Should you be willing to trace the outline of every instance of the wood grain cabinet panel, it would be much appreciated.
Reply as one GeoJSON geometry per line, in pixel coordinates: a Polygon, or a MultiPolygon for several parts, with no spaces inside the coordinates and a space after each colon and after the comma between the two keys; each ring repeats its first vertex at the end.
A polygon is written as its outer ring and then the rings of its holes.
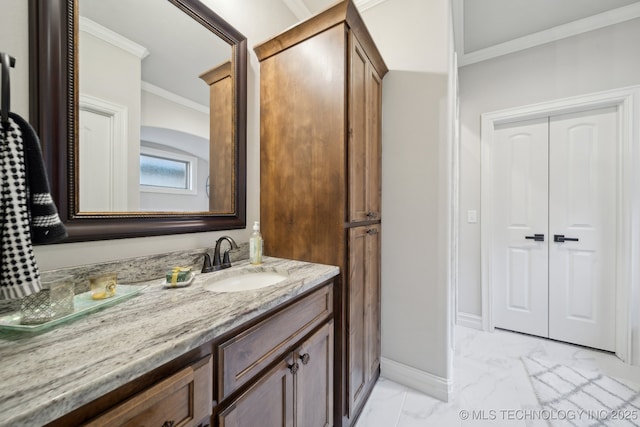
{"type": "Polygon", "coordinates": [[[217,425],[221,427],[328,427],[333,425],[333,321],[329,321],[322,326],[270,370],[260,378],[244,393],[218,414],[217,425]]]}
{"type": "Polygon", "coordinates": [[[278,365],[261,378],[244,394],[225,409],[219,413],[217,426],[222,427],[249,427],[253,426],[260,427],[293,427],[293,384],[294,378],[290,371],[289,360],[282,360],[278,365]]]}
{"type": "Polygon", "coordinates": [[[350,52],[349,119],[348,165],[349,181],[349,221],[353,223],[380,219],[381,179],[381,80],[355,35],[350,32],[349,37],[350,52]]]}
{"type": "Polygon", "coordinates": [[[369,225],[349,229],[350,258],[349,271],[349,345],[351,350],[349,360],[349,395],[351,408],[356,408],[363,404],[366,397],[367,386],[375,379],[380,363],[380,224],[369,225]]]}
{"type": "Polygon", "coordinates": [[[296,377],[296,394],[295,398],[296,426],[301,427],[324,427],[333,426],[333,361],[334,357],[333,350],[334,336],[333,321],[325,324],[312,336],[304,342],[300,346],[294,353],[293,360],[300,365],[296,377]]]}
{"type": "Polygon", "coordinates": [[[373,272],[379,268],[380,251],[371,248],[379,243],[381,212],[381,121],[382,79],[388,70],[352,0],[345,0],[254,48],[260,62],[261,136],[261,223],[266,255],[340,266],[342,276],[337,282],[335,305],[335,403],[334,426],[348,426],[356,419],[379,374],[379,275],[373,272]],[[366,235],[352,237],[351,229],[362,228],[366,235]],[[366,234],[370,227],[378,233],[375,238],[366,234]]]}
{"type": "Polygon", "coordinates": [[[367,219],[381,219],[381,198],[382,138],[382,122],[381,118],[382,114],[382,79],[377,73],[375,69],[369,63],[367,78],[367,124],[367,167],[366,191],[367,193],[367,219]]]}
{"type": "Polygon", "coordinates": [[[210,110],[209,171],[209,211],[220,214],[231,214],[235,212],[234,187],[235,143],[235,130],[233,112],[233,78],[231,61],[226,62],[203,73],[199,77],[210,86],[210,101],[209,106],[210,110]]]}
{"type": "Polygon", "coordinates": [[[219,365],[219,389],[218,398],[220,402],[234,391],[257,375],[261,371],[278,358],[289,347],[293,345],[328,318],[332,314],[333,308],[332,286],[325,286],[278,313],[268,318],[249,329],[220,344],[216,353],[219,365]]]}
{"type": "Polygon", "coordinates": [[[158,426],[189,427],[195,426],[212,413],[212,357],[208,356],[200,361],[180,371],[110,410],[84,425],[88,427],[113,427],[117,426],[128,427],[158,426]]]}

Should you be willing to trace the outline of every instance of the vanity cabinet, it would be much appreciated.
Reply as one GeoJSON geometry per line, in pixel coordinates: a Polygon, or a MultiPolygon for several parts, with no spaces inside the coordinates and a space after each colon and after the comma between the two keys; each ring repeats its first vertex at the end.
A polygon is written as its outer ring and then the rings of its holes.
{"type": "Polygon", "coordinates": [[[145,426],[182,427],[201,426],[208,425],[208,419],[212,412],[211,404],[212,400],[212,358],[208,356],[163,380],[84,425],[88,427],[117,426],[129,427],[145,426]]]}
{"type": "Polygon", "coordinates": [[[224,339],[216,345],[217,371],[217,388],[218,404],[215,410],[216,426],[266,427],[277,426],[320,427],[333,426],[333,344],[333,281],[252,326],[232,335],[229,339],[224,339]]]}
{"type": "Polygon", "coordinates": [[[221,402],[245,384],[253,379],[263,370],[283,355],[314,329],[326,321],[333,313],[333,294],[331,286],[324,286],[306,297],[294,303],[242,332],[235,334],[228,340],[224,340],[216,346],[216,351],[218,366],[217,400],[221,402]]]}
{"type": "Polygon", "coordinates": [[[379,242],[381,217],[381,84],[387,68],[352,0],[343,1],[254,48],[260,62],[261,136],[261,229],[265,243],[264,250],[267,255],[340,266],[342,275],[337,284],[335,304],[335,373],[335,425],[350,425],[357,417],[379,374],[380,294],[380,257],[379,242]]]}
{"type": "Polygon", "coordinates": [[[248,390],[237,398],[222,411],[218,415],[217,425],[221,427],[263,427],[267,426],[318,427],[333,426],[333,321],[324,324],[315,332],[265,374],[260,377],[248,390]]]}
{"type": "Polygon", "coordinates": [[[47,427],[85,426],[89,427],[142,426],[204,427],[209,426],[212,412],[213,382],[213,364],[210,346],[201,346],[86,405],[79,408],[48,424],[47,427]]]}
{"type": "Polygon", "coordinates": [[[284,301],[276,307],[248,322],[241,323],[229,331],[148,373],[49,424],[48,427],[69,426],[85,426],[89,427],[110,426],[206,427],[211,426],[273,427],[280,426],[319,427],[332,426],[334,413],[334,279],[329,279],[298,296],[284,301]]]}

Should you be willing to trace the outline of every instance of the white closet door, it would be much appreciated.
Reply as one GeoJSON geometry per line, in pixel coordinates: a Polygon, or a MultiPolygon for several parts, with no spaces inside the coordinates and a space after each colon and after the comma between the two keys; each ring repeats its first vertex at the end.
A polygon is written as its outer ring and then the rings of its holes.
{"type": "Polygon", "coordinates": [[[114,209],[113,183],[116,178],[113,174],[112,156],[113,134],[113,124],[110,116],[89,110],[80,109],[79,114],[80,129],[79,134],[79,198],[81,212],[110,212],[114,209]]]}
{"type": "Polygon", "coordinates": [[[492,165],[493,179],[493,247],[491,276],[493,284],[493,318],[494,326],[541,336],[548,336],[548,135],[548,118],[544,118],[497,126],[494,136],[492,165]],[[544,241],[537,241],[532,238],[537,234],[544,234],[544,241]]]}
{"type": "Polygon", "coordinates": [[[616,200],[617,113],[615,107],[579,113],[555,116],[550,119],[550,152],[549,163],[551,182],[549,194],[549,222],[549,336],[554,339],[598,348],[611,351],[615,351],[615,324],[616,200]],[[554,243],[553,235],[561,235],[572,240],[554,243]]]}

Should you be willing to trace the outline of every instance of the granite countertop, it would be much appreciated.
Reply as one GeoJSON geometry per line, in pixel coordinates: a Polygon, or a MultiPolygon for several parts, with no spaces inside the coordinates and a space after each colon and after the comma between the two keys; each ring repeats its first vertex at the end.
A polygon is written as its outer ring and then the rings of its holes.
{"type": "Polygon", "coordinates": [[[217,272],[197,275],[190,287],[166,289],[161,278],[141,284],[147,286],[140,294],[122,302],[38,334],[4,332],[0,333],[0,426],[33,425],[45,424],[105,394],[258,316],[337,275],[339,271],[338,267],[265,257],[262,266],[251,266],[247,261],[238,263],[231,268],[217,272]],[[231,293],[218,293],[205,290],[202,282],[214,275],[226,276],[239,269],[254,269],[258,271],[275,271],[289,275],[287,280],[266,288],[250,291],[231,293]]]}

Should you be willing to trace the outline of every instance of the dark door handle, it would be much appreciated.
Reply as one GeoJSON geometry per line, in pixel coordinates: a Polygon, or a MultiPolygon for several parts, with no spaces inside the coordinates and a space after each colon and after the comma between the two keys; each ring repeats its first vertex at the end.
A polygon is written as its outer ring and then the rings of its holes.
{"type": "Polygon", "coordinates": [[[531,239],[535,241],[544,241],[544,234],[535,234],[532,236],[525,236],[525,239],[531,239]]]}
{"type": "Polygon", "coordinates": [[[579,241],[579,239],[577,238],[572,238],[566,237],[563,235],[554,235],[554,242],[563,243],[561,242],[570,241],[579,241]]]}

